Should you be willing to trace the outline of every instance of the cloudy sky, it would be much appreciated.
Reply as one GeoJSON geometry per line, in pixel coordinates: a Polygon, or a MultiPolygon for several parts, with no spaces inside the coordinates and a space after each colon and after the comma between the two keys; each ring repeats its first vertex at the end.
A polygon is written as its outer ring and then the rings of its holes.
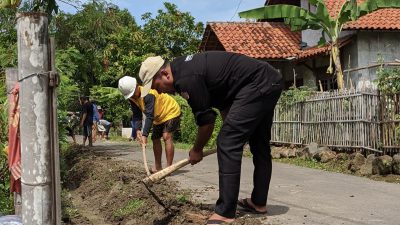
{"type": "MultiPolygon", "coordinates": [[[[169,0],[169,2],[176,4],[181,11],[190,12],[192,16],[196,19],[196,21],[204,23],[214,21],[238,21],[242,20],[238,16],[238,12],[263,6],[266,0],[169,0]]],[[[140,19],[142,14],[149,12],[156,14],[158,9],[163,8],[163,3],[166,0],[108,0],[113,3],[119,6],[119,7],[128,9],[135,18],[138,24],[141,25],[144,23],[140,19]]],[[[75,8],[59,1],[58,0],[61,10],[72,13],[77,12],[75,8]]],[[[69,2],[68,0],[64,0],[65,2],[69,2]]]]}

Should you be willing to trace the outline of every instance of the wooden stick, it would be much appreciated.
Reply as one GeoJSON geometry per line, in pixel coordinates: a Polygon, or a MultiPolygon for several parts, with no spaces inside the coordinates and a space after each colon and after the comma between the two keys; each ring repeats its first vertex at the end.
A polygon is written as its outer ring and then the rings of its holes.
{"type": "Polygon", "coordinates": [[[146,150],[146,146],[143,144],[141,144],[142,148],[142,152],[144,165],[147,175],[148,176],[152,175],[151,174],[147,164],[146,150]]]}
{"type": "MultiPolygon", "coordinates": [[[[145,184],[147,184],[158,181],[172,173],[189,164],[189,159],[184,159],[180,161],[179,161],[168,167],[153,174],[142,180],[145,184]]],[[[215,149],[213,150],[206,151],[203,153],[203,157],[216,153],[218,151],[215,149]]]]}

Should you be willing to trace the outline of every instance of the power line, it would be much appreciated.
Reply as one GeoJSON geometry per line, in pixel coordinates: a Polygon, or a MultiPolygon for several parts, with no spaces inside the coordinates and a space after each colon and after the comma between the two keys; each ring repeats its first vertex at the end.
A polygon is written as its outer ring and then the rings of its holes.
{"type": "Polygon", "coordinates": [[[77,9],[77,10],[81,10],[83,8],[77,5],[75,5],[69,2],[62,0],[57,0],[65,4],[73,7],[77,9]]]}
{"type": "Polygon", "coordinates": [[[238,5],[234,13],[229,21],[233,21],[232,20],[235,16],[237,13],[242,2],[242,0],[240,0],[238,5]]]}

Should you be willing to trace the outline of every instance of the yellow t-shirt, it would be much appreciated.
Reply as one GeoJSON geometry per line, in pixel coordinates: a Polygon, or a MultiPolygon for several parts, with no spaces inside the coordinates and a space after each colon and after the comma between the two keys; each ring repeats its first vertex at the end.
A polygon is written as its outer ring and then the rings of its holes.
{"type": "MultiPolygon", "coordinates": [[[[181,114],[180,107],[176,101],[169,95],[164,93],[160,94],[155,90],[151,89],[149,93],[155,96],[154,111],[154,117],[153,124],[157,125],[165,122],[169,120],[177,117],[181,114]]],[[[138,99],[131,99],[139,108],[143,113],[145,109],[145,107],[144,100],[142,96],[138,99]]],[[[142,89],[142,87],[138,85],[138,88],[142,89]]]]}

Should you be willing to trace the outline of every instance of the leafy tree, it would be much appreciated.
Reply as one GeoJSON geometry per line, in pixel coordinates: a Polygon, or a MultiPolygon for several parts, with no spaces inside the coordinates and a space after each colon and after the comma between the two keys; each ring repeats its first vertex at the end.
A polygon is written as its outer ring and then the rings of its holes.
{"type": "Polygon", "coordinates": [[[77,83],[73,79],[74,74],[78,71],[78,66],[82,61],[82,56],[76,48],[72,47],[70,48],[56,51],[56,68],[60,76],[60,85],[58,88],[58,111],[68,111],[72,110],[75,111],[79,110],[78,103],[79,98],[80,94],[80,90],[77,83]]]}
{"type": "Polygon", "coordinates": [[[400,1],[396,0],[367,0],[358,5],[356,0],[345,0],[338,14],[334,18],[329,15],[328,10],[323,0],[309,0],[309,3],[316,8],[315,12],[312,12],[300,7],[291,5],[275,5],[267,6],[242,12],[238,13],[241,18],[268,19],[284,18],[285,23],[291,26],[293,31],[310,29],[317,30],[322,30],[322,36],[319,44],[324,44],[326,41],[325,34],[331,41],[331,63],[328,69],[329,74],[333,72],[332,65],[332,59],[334,63],[336,71],[338,85],[339,89],[344,89],[343,74],[340,59],[340,55],[338,41],[341,32],[345,24],[350,21],[354,21],[364,15],[382,8],[396,8],[400,7],[400,1]]]}
{"type": "Polygon", "coordinates": [[[134,47],[134,34],[139,28],[136,24],[134,19],[127,10],[121,10],[114,5],[101,1],[94,1],[94,2],[84,5],[82,10],[73,15],[62,13],[56,17],[56,37],[59,48],[66,48],[73,45],[83,56],[83,60],[73,78],[79,82],[81,86],[86,88],[85,92],[89,93],[89,88],[95,85],[112,86],[116,86],[116,81],[122,74],[126,73],[126,68],[130,66],[126,62],[131,62],[130,56],[135,55],[133,51],[134,47]]]}
{"type": "Polygon", "coordinates": [[[145,45],[147,51],[164,57],[170,59],[182,55],[195,53],[197,50],[203,30],[203,23],[194,23],[194,18],[188,13],[179,11],[176,5],[166,2],[164,5],[167,11],[158,10],[158,14],[153,19],[151,13],[146,13],[141,17],[145,22],[143,30],[146,42],[145,45]]]}

